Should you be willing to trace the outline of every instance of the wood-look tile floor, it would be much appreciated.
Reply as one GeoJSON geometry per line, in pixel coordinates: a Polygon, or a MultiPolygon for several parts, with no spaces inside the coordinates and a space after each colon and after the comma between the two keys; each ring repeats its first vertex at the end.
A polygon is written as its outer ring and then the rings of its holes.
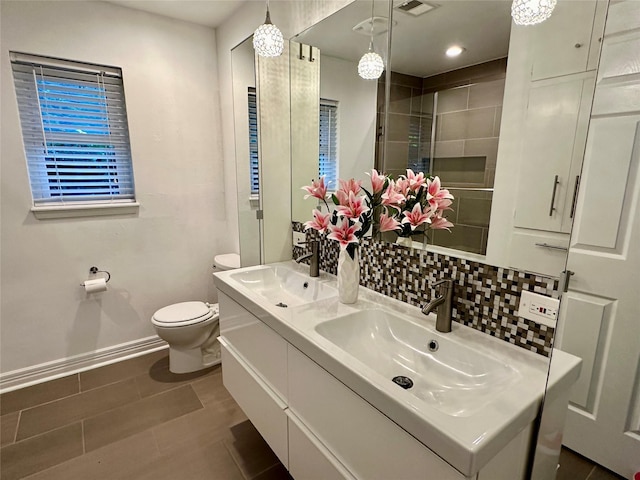
{"type": "Polygon", "coordinates": [[[27,478],[31,480],[107,480],[179,479],[184,480],[217,479],[260,480],[291,479],[286,470],[223,386],[220,366],[191,374],[175,375],[168,371],[168,350],[163,350],[129,360],[4,394],[0,398],[0,479],[9,480],[27,478]]]}

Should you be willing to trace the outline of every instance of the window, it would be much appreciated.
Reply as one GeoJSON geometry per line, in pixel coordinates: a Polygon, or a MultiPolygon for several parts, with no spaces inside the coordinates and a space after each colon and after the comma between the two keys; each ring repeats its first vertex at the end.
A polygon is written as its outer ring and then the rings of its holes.
{"type": "Polygon", "coordinates": [[[128,203],[135,202],[133,175],[121,69],[11,52],[11,60],[34,206],[128,203]]]}
{"type": "Polygon", "coordinates": [[[250,167],[250,190],[252,196],[257,196],[259,193],[259,168],[258,145],[258,126],[257,109],[256,92],[255,88],[249,87],[248,93],[249,143],[250,167]]]}
{"type": "Polygon", "coordinates": [[[321,99],[320,106],[319,137],[319,176],[325,176],[325,182],[329,191],[335,191],[337,187],[338,164],[337,147],[337,110],[338,106],[337,102],[325,99],[321,99]]]}
{"type": "MultiPolygon", "coordinates": [[[[329,191],[335,191],[337,187],[338,162],[337,153],[337,113],[338,103],[331,100],[321,99],[320,104],[319,133],[319,176],[324,175],[329,191]]],[[[250,166],[251,195],[259,195],[259,170],[258,147],[258,123],[257,114],[256,93],[254,88],[249,88],[248,95],[250,166]]]]}

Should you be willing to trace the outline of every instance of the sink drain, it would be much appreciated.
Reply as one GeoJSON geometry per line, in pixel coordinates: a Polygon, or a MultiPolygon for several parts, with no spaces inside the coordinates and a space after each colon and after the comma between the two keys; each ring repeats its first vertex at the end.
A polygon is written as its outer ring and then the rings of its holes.
{"type": "Polygon", "coordinates": [[[409,377],[403,376],[396,376],[391,380],[395,383],[405,389],[409,389],[413,386],[413,382],[409,377]]]}

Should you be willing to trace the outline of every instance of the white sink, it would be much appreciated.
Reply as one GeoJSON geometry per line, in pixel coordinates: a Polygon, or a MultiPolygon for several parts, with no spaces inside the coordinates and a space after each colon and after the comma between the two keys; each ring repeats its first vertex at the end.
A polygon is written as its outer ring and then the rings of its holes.
{"type": "Polygon", "coordinates": [[[233,273],[229,276],[245,288],[264,299],[271,304],[284,308],[303,305],[333,296],[337,296],[337,290],[321,282],[316,278],[312,278],[308,275],[297,271],[289,265],[270,265],[233,273]]]}
{"type": "Polygon", "coordinates": [[[520,379],[521,375],[517,369],[503,361],[498,360],[465,345],[444,334],[439,334],[425,327],[381,309],[359,311],[318,324],[315,329],[319,334],[390,381],[396,376],[409,377],[414,385],[406,390],[433,407],[448,415],[462,417],[473,415],[498,398],[505,389],[520,379]]]}

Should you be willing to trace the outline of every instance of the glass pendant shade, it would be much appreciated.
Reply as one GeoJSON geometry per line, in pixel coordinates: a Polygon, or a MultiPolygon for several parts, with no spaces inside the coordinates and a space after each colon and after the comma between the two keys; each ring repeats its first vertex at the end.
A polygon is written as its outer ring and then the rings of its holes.
{"type": "Polygon", "coordinates": [[[282,55],[284,48],[284,42],[282,33],[276,26],[271,23],[269,11],[267,8],[265,23],[256,29],[253,36],[253,45],[256,52],[259,56],[266,57],[276,57],[282,55]]]}
{"type": "Polygon", "coordinates": [[[358,75],[364,79],[374,80],[379,78],[384,70],[384,64],[381,56],[370,49],[368,52],[363,55],[358,64],[358,75]]]}
{"type": "Polygon", "coordinates": [[[538,24],[548,19],[551,15],[556,5],[557,0],[513,0],[511,11],[512,18],[517,25],[533,25],[538,24]]]}

